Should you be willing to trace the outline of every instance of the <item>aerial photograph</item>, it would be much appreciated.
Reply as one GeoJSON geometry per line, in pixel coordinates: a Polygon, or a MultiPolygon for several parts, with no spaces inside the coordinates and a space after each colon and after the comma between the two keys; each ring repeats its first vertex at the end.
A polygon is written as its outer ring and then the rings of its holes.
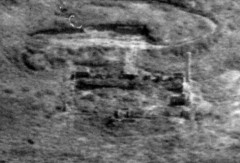
{"type": "Polygon", "coordinates": [[[0,0],[0,163],[240,163],[240,0],[0,0]]]}

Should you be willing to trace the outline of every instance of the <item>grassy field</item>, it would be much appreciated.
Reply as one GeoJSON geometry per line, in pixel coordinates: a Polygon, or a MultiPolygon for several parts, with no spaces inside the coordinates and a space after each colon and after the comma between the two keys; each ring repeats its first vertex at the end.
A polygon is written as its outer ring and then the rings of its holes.
{"type": "Polygon", "coordinates": [[[0,5],[0,105],[0,163],[34,162],[53,163],[77,162],[96,163],[225,163],[240,163],[239,121],[240,69],[239,58],[240,4],[237,0],[195,0],[191,1],[163,0],[147,1],[101,0],[97,1],[89,0],[80,1],[34,0],[1,0],[0,5]],[[151,76],[157,76],[163,79],[176,72],[184,72],[186,54],[189,50],[193,53],[192,64],[192,82],[194,98],[191,106],[169,107],[169,96],[175,93],[168,89],[168,83],[150,80],[151,76]],[[113,118],[118,110],[129,110],[135,117],[118,120],[113,118]],[[71,22],[77,26],[83,25],[83,31],[70,26],[68,19],[70,15],[75,15],[71,22]],[[73,81],[71,77],[75,71],[82,72],[79,76],[86,76],[73,81]],[[130,79],[135,75],[141,76],[136,79],[130,79]]]}

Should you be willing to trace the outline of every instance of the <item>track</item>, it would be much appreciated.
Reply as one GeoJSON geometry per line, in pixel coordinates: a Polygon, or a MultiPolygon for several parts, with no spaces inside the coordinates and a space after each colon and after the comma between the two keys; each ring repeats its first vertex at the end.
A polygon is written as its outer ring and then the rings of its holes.
{"type": "MultiPolygon", "coordinates": [[[[76,49],[80,47],[91,47],[93,46],[112,47],[130,49],[136,49],[140,50],[153,49],[159,50],[171,46],[180,46],[188,44],[195,42],[199,38],[195,37],[191,38],[192,37],[187,37],[183,39],[179,40],[175,43],[171,44],[166,40],[167,45],[157,45],[149,43],[142,35],[135,34],[137,35],[124,34],[124,35],[108,30],[101,31],[94,29],[90,28],[86,28],[84,33],[74,34],[67,38],[66,37],[50,38],[50,40],[51,44],[65,46],[74,49],[76,49]]],[[[203,21],[209,26],[210,30],[203,35],[201,35],[201,39],[207,37],[215,32],[217,28],[217,25],[211,20],[205,17],[191,13],[192,14],[197,18],[202,21],[203,21]]],[[[148,9],[149,5],[144,3],[137,2],[133,3],[129,3],[132,8],[139,9],[139,11],[148,9]]],[[[153,17],[156,19],[162,15],[155,8],[153,13],[153,17]]],[[[152,7],[154,6],[149,6],[152,7]]]]}

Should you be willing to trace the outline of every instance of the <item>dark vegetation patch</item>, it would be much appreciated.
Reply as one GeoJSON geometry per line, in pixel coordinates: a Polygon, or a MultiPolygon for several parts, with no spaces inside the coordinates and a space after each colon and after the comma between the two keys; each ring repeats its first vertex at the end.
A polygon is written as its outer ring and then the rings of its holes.
{"type": "Polygon", "coordinates": [[[55,27],[57,28],[50,28],[42,29],[32,33],[30,33],[30,36],[41,34],[51,35],[55,35],[60,33],[63,34],[70,34],[77,33],[81,33],[84,31],[80,29],[70,28],[72,27],[64,28],[59,28],[55,27]]]}
{"type": "Polygon", "coordinates": [[[136,81],[120,80],[116,78],[117,79],[108,79],[104,80],[98,79],[79,79],[76,84],[76,88],[80,89],[81,90],[90,90],[104,88],[118,88],[126,90],[132,90],[141,87],[142,84],[140,82],[136,81]]]}
{"type": "Polygon", "coordinates": [[[93,78],[102,79],[112,78],[116,78],[120,77],[123,67],[124,66],[120,63],[115,63],[117,64],[112,64],[108,66],[102,67],[98,67],[94,69],[91,70],[92,76],[93,78]]]}
{"type": "Polygon", "coordinates": [[[126,8],[125,4],[124,6],[120,1],[114,1],[102,0],[100,1],[91,1],[89,4],[96,6],[109,7],[115,7],[126,8]]]}
{"type": "Polygon", "coordinates": [[[64,34],[81,33],[84,31],[82,29],[78,29],[71,27],[68,23],[68,21],[56,20],[56,19],[54,20],[50,23],[47,24],[47,27],[45,24],[44,26],[39,28],[40,29],[35,29],[35,31],[29,32],[29,35],[31,36],[40,35],[38,34],[55,35],[60,33],[64,34]]]}
{"type": "Polygon", "coordinates": [[[55,107],[56,111],[61,112],[66,112],[66,107],[64,106],[57,106],[55,107]]]}
{"type": "Polygon", "coordinates": [[[4,93],[9,94],[13,94],[14,92],[14,90],[10,88],[7,88],[3,90],[4,93]]]}
{"type": "Polygon", "coordinates": [[[159,41],[159,40],[155,38],[152,34],[150,29],[149,29],[148,25],[140,23],[141,22],[133,21],[129,21],[125,23],[117,23],[109,24],[111,23],[105,24],[101,24],[90,26],[100,31],[104,31],[106,30],[113,31],[120,34],[124,35],[128,34],[129,35],[141,35],[145,37],[146,39],[146,41],[148,41],[152,43],[159,41]]]}
{"type": "Polygon", "coordinates": [[[78,59],[73,62],[77,65],[85,66],[90,67],[101,67],[108,66],[115,63],[110,62],[102,57],[99,57],[99,58],[97,56],[87,59],[82,59],[84,60],[78,59]]]}
{"type": "Polygon", "coordinates": [[[27,142],[31,145],[35,144],[35,142],[31,139],[27,139],[27,142]]]}

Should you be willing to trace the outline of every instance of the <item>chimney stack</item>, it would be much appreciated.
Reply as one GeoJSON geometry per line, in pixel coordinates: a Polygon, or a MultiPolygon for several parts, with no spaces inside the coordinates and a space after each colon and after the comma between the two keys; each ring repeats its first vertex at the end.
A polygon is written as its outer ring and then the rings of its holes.
{"type": "Polygon", "coordinates": [[[186,73],[185,71],[186,75],[185,73],[186,77],[186,83],[190,83],[191,77],[191,65],[192,53],[191,52],[187,52],[187,54],[186,58],[187,56],[186,61],[186,71],[185,69],[186,73]]]}

